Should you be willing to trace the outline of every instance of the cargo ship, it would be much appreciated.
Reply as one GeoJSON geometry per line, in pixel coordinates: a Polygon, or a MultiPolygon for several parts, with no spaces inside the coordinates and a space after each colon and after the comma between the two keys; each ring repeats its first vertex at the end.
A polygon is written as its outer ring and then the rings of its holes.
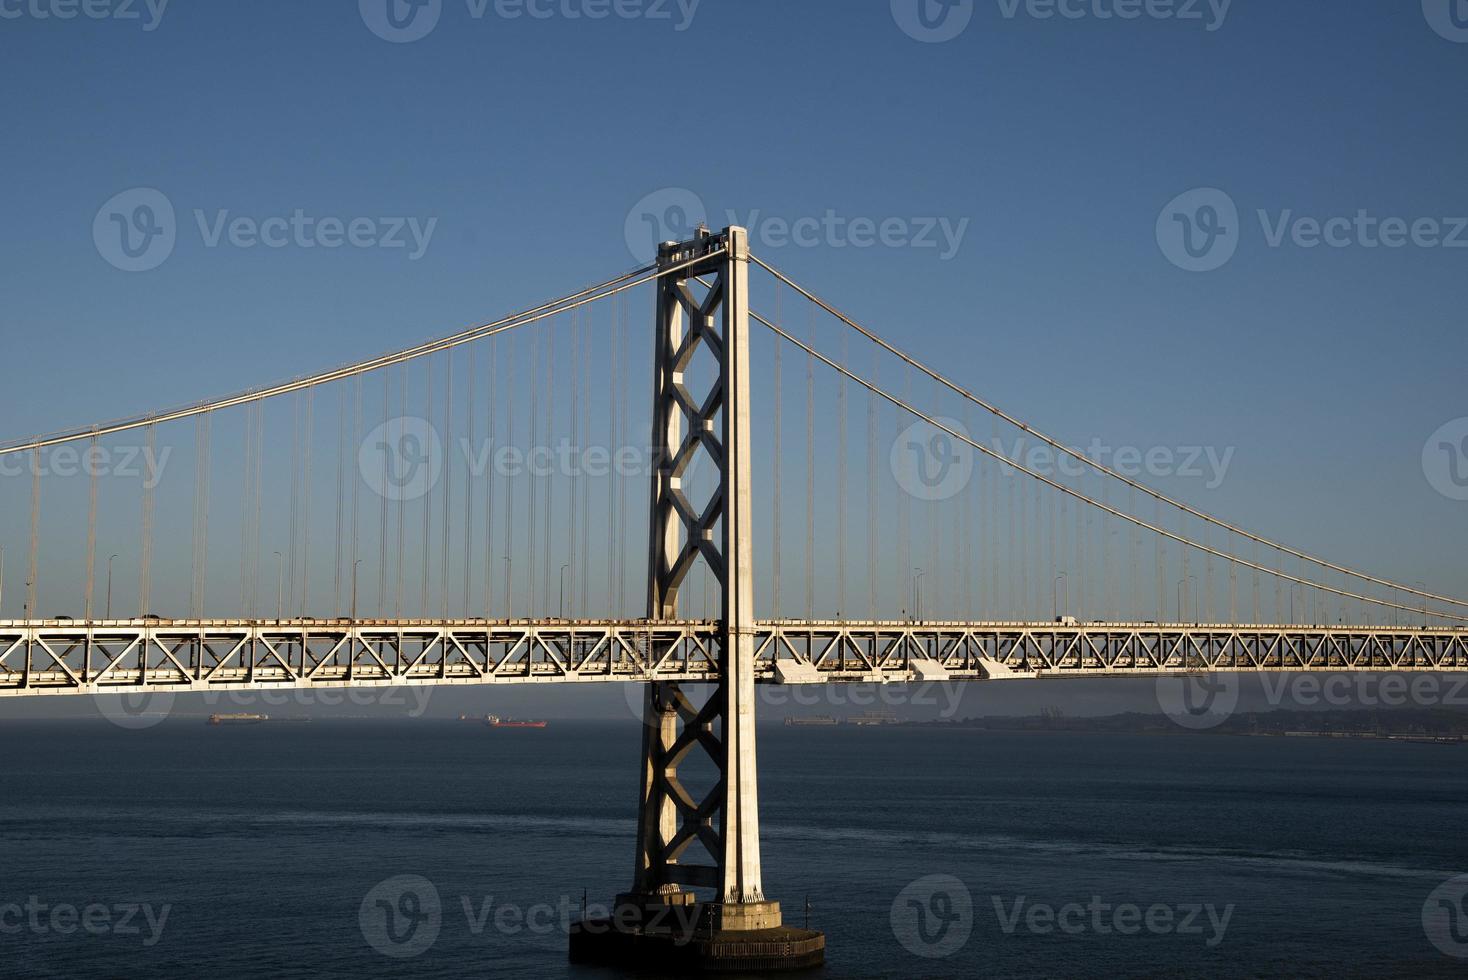
{"type": "Polygon", "coordinates": [[[784,724],[788,727],[833,727],[839,725],[838,719],[829,715],[816,715],[818,716],[802,717],[792,716],[785,719],[784,724]]]}
{"type": "Polygon", "coordinates": [[[495,715],[488,715],[485,720],[486,724],[492,728],[509,728],[542,729],[546,728],[548,723],[543,720],[529,720],[503,719],[495,715]]]}
{"type": "Polygon", "coordinates": [[[213,726],[247,724],[258,724],[269,720],[269,714],[249,713],[224,713],[210,715],[206,724],[213,726]]]}

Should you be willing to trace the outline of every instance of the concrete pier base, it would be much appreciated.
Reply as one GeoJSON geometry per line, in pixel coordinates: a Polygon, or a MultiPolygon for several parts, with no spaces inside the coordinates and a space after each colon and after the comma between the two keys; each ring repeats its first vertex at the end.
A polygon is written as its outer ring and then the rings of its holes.
{"type": "Polygon", "coordinates": [[[825,936],[818,931],[782,926],[778,902],[742,904],[692,903],[683,894],[647,899],[620,895],[615,913],[609,918],[590,918],[571,926],[569,959],[573,962],[676,974],[771,973],[814,969],[824,964],[825,936]]]}

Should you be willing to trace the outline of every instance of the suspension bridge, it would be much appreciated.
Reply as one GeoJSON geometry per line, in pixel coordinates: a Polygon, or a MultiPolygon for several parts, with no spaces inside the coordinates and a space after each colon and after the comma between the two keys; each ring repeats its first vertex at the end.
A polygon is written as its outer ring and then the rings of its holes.
{"type": "Polygon", "coordinates": [[[585,923],[572,937],[573,957],[634,960],[677,952],[696,963],[773,970],[821,961],[821,934],[788,927],[761,882],[754,685],[1131,676],[1300,670],[1468,671],[1468,601],[1310,554],[1212,515],[1044,434],[903,350],[749,251],[747,232],[736,227],[661,246],[656,262],[511,316],[377,357],[214,400],[0,444],[0,697],[509,683],[639,683],[646,689],[635,871],[614,923],[585,923]],[[1068,465],[1048,469],[1004,453],[1002,435],[1024,437],[1068,465]],[[678,769],[697,749],[718,773],[707,793],[694,793],[678,769]],[[649,329],[632,329],[629,298],[647,291],[653,311],[649,329]],[[6,559],[25,552],[23,591],[5,590],[6,559]],[[652,392],[650,405],[628,399],[636,385],[652,392]]]}

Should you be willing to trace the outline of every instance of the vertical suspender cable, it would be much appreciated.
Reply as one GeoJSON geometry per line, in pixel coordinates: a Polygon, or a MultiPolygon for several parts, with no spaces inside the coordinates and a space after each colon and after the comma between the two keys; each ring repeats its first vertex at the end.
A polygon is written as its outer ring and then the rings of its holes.
{"type": "MultiPolygon", "coordinates": [[[[783,614],[782,591],[781,586],[783,530],[782,525],[782,470],[783,364],[783,339],[777,334],[774,339],[774,365],[773,504],[772,539],[772,617],[779,620],[783,614]]],[[[781,287],[777,281],[775,289],[776,323],[781,322],[781,287]]]]}
{"type": "Polygon", "coordinates": [[[614,317],[612,327],[609,332],[608,359],[610,382],[607,389],[608,400],[607,411],[607,444],[611,452],[612,465],[608,469],[606,528],[607,532],[606,556],[607,568],[606,582],[608,615],[620,616],[622,611],[615,606],[614,585],[616,574],[616,552],[617,546],[615,521],[616,501],[622,479],[618,462],[619,449],[616,437],[617,425],[617,390],[621,382],[619,354],[620,346],[617,331],[619,320],[624,308],[619,300],[614,300],[614,317]]]}
{"type": "Polygon", "coordinates": [[[89,624],[94,618],[93,614],[95,591],[95,568],[99,467],[97,463],[97,438],[94,434],[89,443],[86,468],[89,476],[89,505],[87,527],[86,554],[85,617],[89,624]]]}
{"type": "Polygon", "coordinates": [[[527,567],[531,613],[539,612],[537,563],[539,539],[538,531],[539,499],[537,478],[535,474],[535,449],[539,441],[541,367],[540,360],[541,330],[532,335],[530,363],[529,441],[526,454],[527,491],[529,516],[527,540],[527,567]]]}
{"type": "Polygon", "coordinates": [[[32,618],[40,618],[37,608],[38,580],[39,527],[41,488],[41,469],[40,448],[35,448],[31,456],[32,487],[30,512],[27,592],[26,603],[27,615],[32,618]]]}
{"type": "Polygon", "coordinates": [[[442,615],[445,620],[450,616],[450,558],[453,474],[453,463],[456,456],[453,438],[453,379],[454,351],[445,351],[446,361],[446,374],[444,404],[444,431],[445,453],[443,479],[442,521],[440,565],[441,599],[442,615]]]}
{"type": "MultiPolygon", "coordinates": [[[[848,494],[847,485],[847,439],[848,431],[847,408],[847,379],[845,374],[841,374],[839,379],[838,398],[839,421],[838,440],[838,501],[837,562],[838,568],[837,615],[844,615],[848,612],[846,600],[846,515],[848,494]]],[[[848,338],[850,331],[842,330],[841,335],[841,361],[844,369],[848,360],[848,338]]]]}
{"type": "Polygon", "coordinates": [[[470,343],[467,354],[468,384],[467,394],[466,429],[464,524],[462,531],[464,542],[463,585],[463,602],[462,613],[465,618],[471,617],[470,601],[473,573],[473,537],[474,471],[480,460],[476,438],[475,412],[477,399],[476,355],[475,346],[470,343]]]}
{"type": "MultiPolygon", "coordinates": [[[[878,477],[878,419],[876,394],[869,390],[867,394],[867,451],[866,455],[867,481],[867,565],[868,617],[876,620],[878,613],[878,589],[877,574],[879,482],[878,477]]],[[[874,350],[872,379],[875,384],[878,379],[877,371],[879,356],[874,350]]]]}
{"type": "MultiPolygon", "coordinates": [[[[805,610],[807,619],[814,618],[815,587],[814,556],[814,532],[815,518],[814,495],[815,444],[814,433],[814,355],[807,355],[806,388],[806,477],[806,533],[805,556],[805,610]]],[[[814,305],[810,309],[811,348],[816,347],[816,317],[814,305]]]]}
{"type": "MultiPolygon", "coordinates": [[[[433,496],[431,492],[427,492],[422,495],[423,507],[423,525],[421,541],[421,568],[419,606],[419,615],[425,618],[430,616],[430,596],[429,592],[433,496]]],[[[435,403],[433,394],[434,372],[432,357],[424,358],[426,375],[425,390],[425,420],[430,430],[434,429],[433,423],[435,403]]]]}
{"type": "MultiPolygon", "coordinates": [[[[151,568],[153,544],[154,498],[155,486],[145,467],[143,481],[142,570],[140,581],[140,589],[142,614],[147,616],[151,597],[151,568]]],[[[150,424],[147,428],[147,459],[155,460],[156,426],[150,424]]]]}
{"type": "Polygon", "coordinates": [[[302,519],[301,571],[299,595],[300,615],[304,619],[309,608],[311,522],[312,498],[312,469],[314,449],[314,403],[315,387],[306,390],[305,419],[303,436],[302,519]]]}
{"type": "MultiPolygon", "coordinates": [[[[554,466],[545,466],[546,472],[540,481],[543,504],[543,549],[540,554],[543,559],[543,587],[541,605],[532,611],[543,615],[551,600],[553,567],[559,565],[553,558],[552,540],[554,485],[554,466]]],[[[544,401],[544,444],[548,449],[553,443],[554,439],[556,384],[555,368],[557,321],[553,318],[547,325],[548,335],[546,351],[546,397],[544,401]]]]}
{"type": "MultiPolygon", "coordinates": [[[[585,469],[586,453],[578,448],[578,470],[582,477],[582,518],[581,522],[582,544],[582,568],[578,580],[580,584],[580,601],[578,607],[579,614],[587,616],[589,608],[590,556],[590,503],[591,489],[585,469]]],[[[583,409],[583,422],[582,431],[587,442],[591,440],[592,420],[592,387],[590,381],[592,374],[592,347],[590,338],[595,335],[588,331],[582,346],[583,368],[582,374],[583,382],[588,388],[582,401],[583,409]]]]}
{"type": "Polygon", "coordinates": [[[494,459],[497,446],[496,405],[498,386],[498,337],[490,339],[489,349],[490,364],[488,376],[487,401],[487,427],[485,495],[485,618],[493,618],[494,541],[494,492],[497,475],[494,459]]]}
{"type": "MultiPolygon", "coordinates": [[[[577,452],[580,435],[580,372],[579,349],[581,341],[581,326],[580,311],[572,311],[570,350],[571,371],[570,416],[570,447],[573,454],[577,452]]],[[[579,576],[579,554],[578,499],[580,482],[573,462],[567,475],[569,481],[567,534],[568,542],[567,553],[573,603],[579,576]]]]}
{"type": "MultiPolygon", "coordinates": [[[[507,472],[505,483],[505,503],[504,544],[507,556],[511,559],[504,570],[506,577],[505,593],[507,598],[506,617],[510,617],[513,609],[513,590],[514,584],[512,559],[514,554],[514,492],[516,480],[513,474],[507,472]]],[[[517,370],[515,359],[515,335],[511,334],[507,341],[507,396],[506,447],[514,447],[516,438],[514,423],[515,394],[517,370]]]]}
{"type": "MultiPolygon", "coordinates": [[[[387,598],[387,558],[389,534],[388,518],[390,478],[390,453],[383,451],[382,464],[378,495],[379,520],[378,535],[379,550],[377,600],[380,616],[386,616],[390,607],[387,598]]],[[[391,372],[384,369],[383,373],[381,439],[389,439],[392,425],[391,414],[391,372]]],[[[359,458],[363,452],[363,447],[358,446],[359,458]]]]}

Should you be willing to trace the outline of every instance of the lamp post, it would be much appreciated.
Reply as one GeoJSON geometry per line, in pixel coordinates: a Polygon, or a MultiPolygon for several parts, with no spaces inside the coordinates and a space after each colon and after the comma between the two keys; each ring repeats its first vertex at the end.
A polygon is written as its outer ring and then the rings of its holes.
{"type": "Polygon", "coordinates": [[[914,581],[915,597],[914,601],[915,617],[918,621],[922,621],[921,584],[922,579],[926,573],[922,569],[914,568],[913,570],[916,574],[914,581]]]}
{"type": "Polygon", "coordinates": [[[506,555],[501,558],[506,564],[505,587],[505,600],[506,620],[511,620],[512,578],[513,564],[510,556],[506,555]]]}
{"type": "Polygon", "coordinates": [[[276,550],[273,554],[277,559],[278,572],[277,577],[277,621],[281,621],[283,614],[283,554],[276,550]]]}
{"type": "Polygon", "coordinates": [[[559,602],[559,617],[564,620],[565,618],[565,573],[569,565],[564,563],[560,565],[559,576],[560,595],[559,602]]]}
{"type": "Polygon", "coordinates": [[[107,575],[106,604],[105,619],[111,620],[112,588],[112,562],[119,556],[115,554],[109,557],[107,564],[107,575]]]}
{"type": "Polygon", "coordinates": [[[357,619],[357,593],[358,571],[359,566],[363,563],[364,559],[358,559],[354,561],[352,569],[352,591],[351,614],[351,620],[354,625],[357,619]]]}
{"type": "MultiPolygon", "coordinates": [[[[1428,623],[1427,598],[1423,594],[1422,602],[1423,628],[1426,628],[1428,623]]],[[[1415,583],[1423,593],[1426,591],[1426,582],[1419,580],[1415,583]]]]}
{"type": "Polygon", "coordinates": [[[1067,607],[1068,605],[1068,578],[1067,573],[1061,571],[1054,579],[1052,583],[1052,618],[1057,621],[1059,619],[1057,599],[1058,591],[1058,585],[1061,580],[1065,580],[1067,587],[1067,607]]]}
{"type": "Polygon", "coordinates": [[[1291,625],[1296,623],[1294,603],[1295,593],[1296,589],[1302,589],[1301,583],[1291,583],[1289,591],[1289,613],[1291,625]]]}

